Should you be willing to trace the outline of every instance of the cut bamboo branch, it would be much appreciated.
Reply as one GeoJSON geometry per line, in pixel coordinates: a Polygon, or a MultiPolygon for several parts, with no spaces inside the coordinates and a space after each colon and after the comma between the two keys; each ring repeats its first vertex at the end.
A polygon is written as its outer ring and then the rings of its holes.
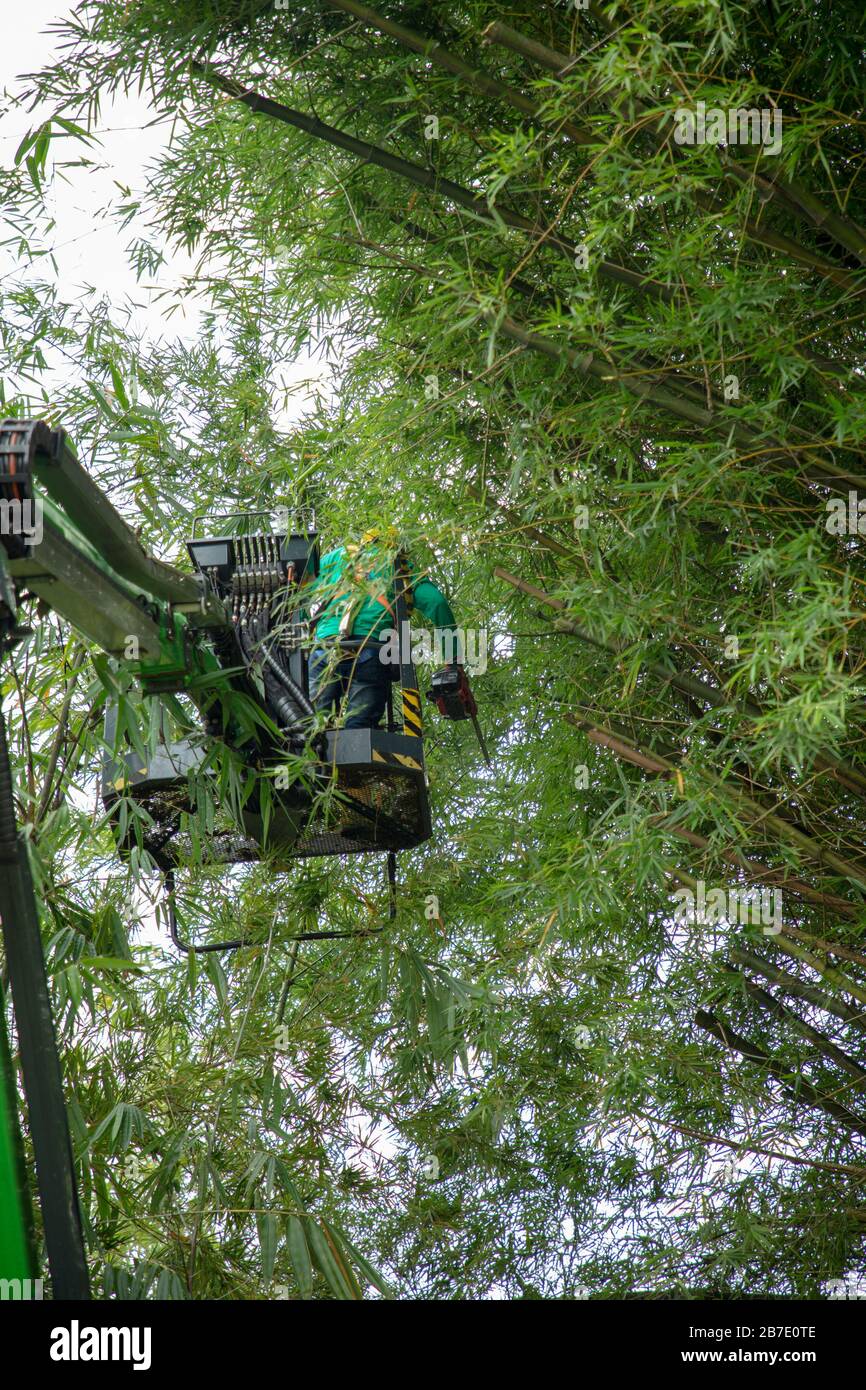
{"type": "MultiPolygon", "coordinates": [[[[573,559],[575,548],[570,549],[557,540],[531,525],[524,523],[514,510],[505,506],[498,498],[490,497],[494,506],[505,518],[519,526],[522,533],[534,540],[552,553],[557,554],[564,558],[573,559]]],[[[484,501],[481,490],[470,483],[467,487],[468,494],[479,503],[484,501]]]]}
{"type": "MultiPolygon", "coordinates": [[[[564,717],[567,722],[585,733],[594,744],[612,751],[621,759],[650,773],[668,777],[676,774],[672,764],[664,754],[655,749],[642,749],[632,737],[623,729],[608,721],[609,727],[602,727],[592,721],[567,712],[564,717]]],[[[677,750],[669,750],[675,757],[677,750]]]]}

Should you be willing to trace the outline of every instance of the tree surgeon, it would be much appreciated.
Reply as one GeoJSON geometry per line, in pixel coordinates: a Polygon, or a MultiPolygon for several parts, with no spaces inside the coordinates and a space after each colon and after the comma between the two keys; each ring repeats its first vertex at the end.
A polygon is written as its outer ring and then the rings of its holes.
{"type": "Polygon", "coordinates": [[[391,634],[399,630],[397,595],[404,595],[407,612],[419,612],[433,627],[449,666],[459,666],[458,633],[454,614],[446,597],[427,577],[418,577],[398,542],[395,528],[372,528],[362,535],[359,542],[337,546],[322,557],[320,571],[307,596],[314,638],[308,666],[311,697],[317,710],[327,712],[345,707],[345,729],[378,727],[387,705],[389,684],[397,671],[391,659],[391,634]]]}

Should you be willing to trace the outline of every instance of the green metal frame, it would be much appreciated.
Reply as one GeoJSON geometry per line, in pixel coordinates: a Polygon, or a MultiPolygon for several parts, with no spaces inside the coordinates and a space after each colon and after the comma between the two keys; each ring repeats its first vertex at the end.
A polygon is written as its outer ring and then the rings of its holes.
{"type": "Polygon", "coordinates": [[[148,556],[131,530],[75,458],[62,432],[24,422],[31,430],[26,483],[41,511],[41,541],[26,547],[26,553],[8,559],[8,570],[14,582],[42,599],[86,637],[126,665],[141,681],[144,690],[184,690],[221,669],[209,648],[195,638],[204,630],[227,626],[223,605],[200,587],[198,580],[148,556]],[[129,656],[130,638],[136,641],[139,655],[129,656]]]}
{"type": "Polygon", "coordinates": [[[11,1280],[20,1286],[35,1278],[36,1264],[33,1242],[32,1212],[24,1162],[23,1147],[18,1123],[15,1078],[6,1030],[4,997],[0,987],[0,1282],[0,1299],[6,1291],[11,1280]]]}

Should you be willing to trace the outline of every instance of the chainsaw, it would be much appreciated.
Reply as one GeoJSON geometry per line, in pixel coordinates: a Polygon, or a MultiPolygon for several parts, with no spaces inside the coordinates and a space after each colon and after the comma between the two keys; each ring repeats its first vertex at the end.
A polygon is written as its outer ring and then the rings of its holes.
{"type": "Polygon", "coordinates": [[[463,666],[449,665],[433,673],[431,688],[425,692],[427,699],[435,703],[439,712],[443,717],[453,721],[471,720],[474,729],[486,763],[490,765],[491,761],[485,740],[477,718],[477,705],[469,684],[463,666]]]}

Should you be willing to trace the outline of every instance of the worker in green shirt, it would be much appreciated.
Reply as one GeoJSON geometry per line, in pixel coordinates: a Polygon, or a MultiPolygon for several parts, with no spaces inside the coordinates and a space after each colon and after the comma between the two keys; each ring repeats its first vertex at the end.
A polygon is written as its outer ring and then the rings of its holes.
{"type": "Polygon", "coordinates": [[[336,547],[322,557],[319,573],[305,596],[305,606],[315,610],[311,619],[314,641],[308,665],[311,698],[317,710],[328,711],[346,703],[345,729],[378,727],[386,707],[393,670],[382,635],[398,627],[395,609],[395,585],[402,582],[408,609],[417,611],[444,636],[445,649],[457,654],[457,623],[447,599],[429,579],[415,577],[405,558],[394,569],[397,556],[396,533],[389,527],[386,533],[375,529],[365,532],[359,543],[336,547]]]}

